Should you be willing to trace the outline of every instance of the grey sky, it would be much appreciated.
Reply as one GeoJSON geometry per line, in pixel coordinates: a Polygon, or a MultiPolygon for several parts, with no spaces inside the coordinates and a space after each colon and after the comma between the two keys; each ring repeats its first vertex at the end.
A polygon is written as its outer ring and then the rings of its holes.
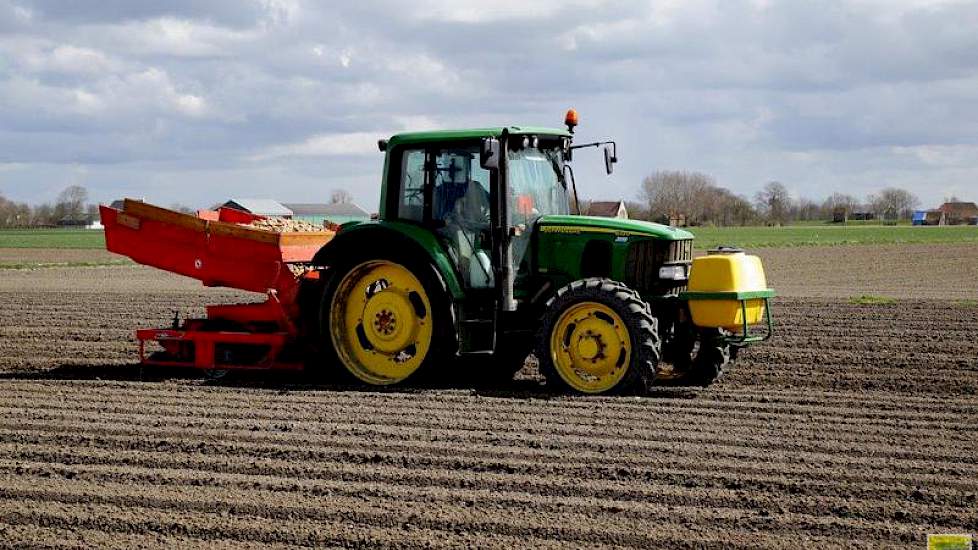
{"type": "Polygon", "coordinates": [[[820,199],[837,190],[862,196],[892,184],[912,190],[929,206],[952,194],[978,200],[978,2],[912,1],[807,2],[670,0],[665,2],[561,0],[475,2],[366,0],[345,6],[297,0],[63,1],[0,0],[0,191],[9,198],[31,202],[51,201],[66,184],[84,184],[98,201],[133,195],[157,202],[205,206],[230,196],[270,197],[293,202],[326,201],[330,188],[347,187],[367,209],[376,209],[382,158],[375,140],[400,130],[514,124],[559,126],[566,108],[575,106],[581,114],[580,138],[617,138],[621,163],[610,179],[598,168],[598,153],[579,155],[578,180],[582,198],[636,198],[642,176],[662,168],[709,172],[722,185],[749,197],[769,180],[781,180],[794,193],[820,199]]]}

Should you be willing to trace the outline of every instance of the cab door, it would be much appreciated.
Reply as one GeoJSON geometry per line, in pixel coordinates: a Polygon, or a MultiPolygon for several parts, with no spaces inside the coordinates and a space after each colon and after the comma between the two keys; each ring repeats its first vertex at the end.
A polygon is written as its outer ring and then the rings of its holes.
{"type": "Polygon", "coordinates": [[[493,238],[491,229],[493,174],[480,166],[478,143],[469,144],[439,144],[403,150],[400,157],[397,209],[399,219],[423,225],[435,234],[452,262],[466,295],[465,300],[456,300],[456,313],[459,323],[462,352],[492,351],[495,340],[496,278],[493,263],[493,238]]]}

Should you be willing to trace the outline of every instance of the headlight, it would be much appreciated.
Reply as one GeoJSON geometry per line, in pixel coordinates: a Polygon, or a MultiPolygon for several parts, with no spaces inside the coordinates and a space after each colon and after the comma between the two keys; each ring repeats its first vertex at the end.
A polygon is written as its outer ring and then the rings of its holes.
{"type": "Polygon", "coordinates": [[[682,281],[687,279],[686,266],[682,265],[671,265],[669,266],[664,266],[659,269],[659,278],[666,280],[682,281]]]}

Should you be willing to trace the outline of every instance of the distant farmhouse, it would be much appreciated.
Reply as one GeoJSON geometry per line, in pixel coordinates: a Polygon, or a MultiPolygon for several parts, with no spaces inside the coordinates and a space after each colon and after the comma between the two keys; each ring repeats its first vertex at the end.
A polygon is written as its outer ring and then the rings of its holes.
{"type": "Polygon", "coordinates": [[[327,204],[305,203],[284,203],[285,207],[291,210],[293,219],[305,221],[320,225],[326,220],[335,224],[341,224],[352,221],[367,221],[370,217],[370,213],[354,203],[337,203],[327,204]]]}
{"type": "Polygon", "coordinates": [[[334,224],[341,224],[352,221],[364,221],[370,219],[370,213],[354,203],[335,203],[331,204],[309,203],[282,203],[269,199],[236,198],[226,202],[220,206],[235,209],[257,215],[279,217],[304,221],[318,225],[322,225],[327,221],[334,224]]]}
{"type": "Polygon", "coordinates": [[[973,202],[946,202],[936,209],[915,211],[912,218],[913,225],[978,225],[978,206],[973,202]]]}
{"type": "Polygon", "coordinates": [[[271,216],[291,219],[293,215],[292,211],[280,203],[270,199],[242,198],[235,198],[223,203],[220,207],[230,208],[256,215],[263,216],[271,216]]]}
{"type": "Polygon", "coordinates": [[[675,227],[688,227],[688,220],[686,214],[684,213],[672,211],[663,222],[670,226],[675,227]]]}
{"type": "Polygon", "coordinates": [[[945,214],[947,225],[959,225],[963,224],[974,225],[978,222],[978,206],[973,202],[946,202],[938,209],[945,214]]]}
{"type": "Polygon", "coordinates": [[[598,216],[603,217],[627,219],[628,215],[627,209],[623,200],[617,201],[592,201],[587,207],[585,214],[591,216],[598,216]]]}

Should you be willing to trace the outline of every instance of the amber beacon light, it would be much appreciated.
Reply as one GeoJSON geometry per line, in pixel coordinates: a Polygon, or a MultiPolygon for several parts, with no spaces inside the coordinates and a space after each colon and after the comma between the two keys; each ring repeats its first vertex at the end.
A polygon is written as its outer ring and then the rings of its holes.
{"type": "Polygon", "coordinates": [[[571,108],[566,112],[564,124],[567,126],[569,131],[573,133],[574,129],[578,124],[578,114],[575,109],[571,108]]]}

